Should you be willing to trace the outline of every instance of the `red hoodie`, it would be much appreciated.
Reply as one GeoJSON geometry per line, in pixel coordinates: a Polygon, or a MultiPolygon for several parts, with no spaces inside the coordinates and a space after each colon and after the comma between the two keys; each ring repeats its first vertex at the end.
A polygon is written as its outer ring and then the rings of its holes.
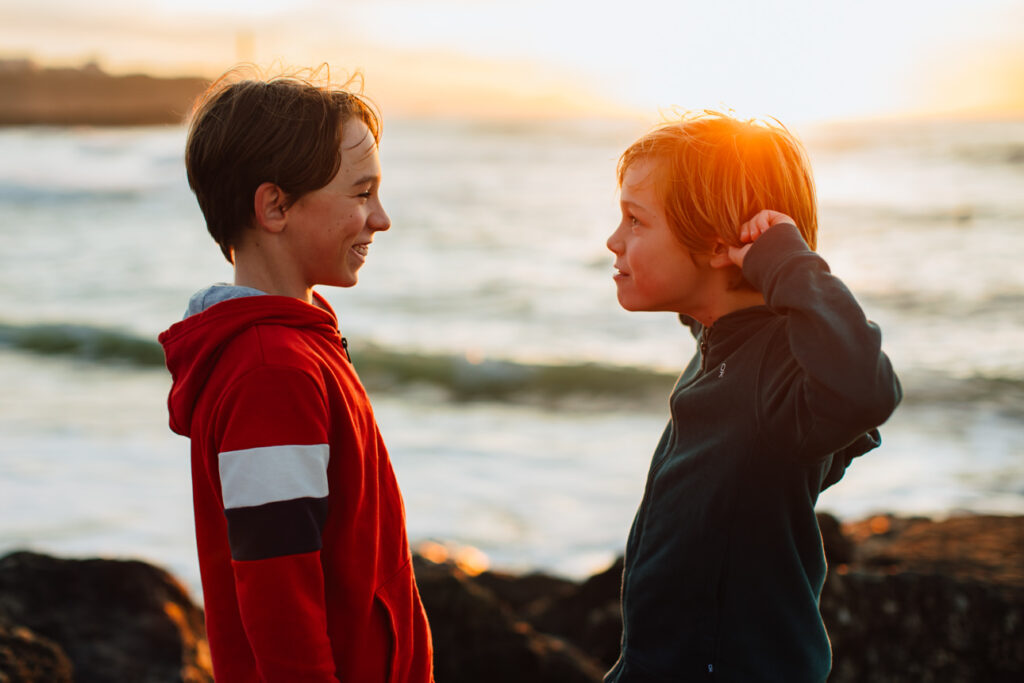
{"type": "Polygon", "coordinates": [[[430,631],[413,576],[401,494],[364,389],[347,357],[331,306],[317,295],[320,308],[294,298],[265,295],[227,300],[177,323],[159,336],[174,383],[169,396],[170,428],[190,438],[196,532],[208,637],[217,681],[319,681],[428,683],[433,680],[430,631]]]}

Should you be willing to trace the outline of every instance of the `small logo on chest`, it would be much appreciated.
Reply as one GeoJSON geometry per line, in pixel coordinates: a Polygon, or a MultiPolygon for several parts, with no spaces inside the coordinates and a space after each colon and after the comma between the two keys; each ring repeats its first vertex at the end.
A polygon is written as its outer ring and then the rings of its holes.
{"type": "Polygon", "coordinates": [[[723,377],[726,371],[726,364],[724,361],[720,366],[719,368],[718,377],[721,378],[723,377]]]}

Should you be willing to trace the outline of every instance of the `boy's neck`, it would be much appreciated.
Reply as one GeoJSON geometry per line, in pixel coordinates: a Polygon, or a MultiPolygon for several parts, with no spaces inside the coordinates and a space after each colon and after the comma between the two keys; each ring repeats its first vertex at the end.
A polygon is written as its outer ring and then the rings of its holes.
{"type": "Polygon", "coordinates": [[[280,268],[276,268],[274,263],[262,258],[263,252],[248,249],[245,253],[235,252],[234,285],[254,288],[271,295],[286,296],[299,299],[313,304],[312,287],[307,287],[301,284],[295,284],[300,281],[290,273],[282,272],[280,268]]]}
{"type": "Polygon", "coordinates": [[[760,292],[748,289],[725,289],[718,292],[716,296],[710,297],[703,310],[683,313],[695,319],[705,327],[710,328],[721,318],[731,313],[748,308],[765,305],[764,297],[760,292]]]}

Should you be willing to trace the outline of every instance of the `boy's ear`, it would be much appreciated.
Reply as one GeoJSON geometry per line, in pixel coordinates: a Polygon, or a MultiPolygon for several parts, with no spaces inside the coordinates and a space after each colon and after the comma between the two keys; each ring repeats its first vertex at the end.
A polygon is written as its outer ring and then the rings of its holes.
{"type": "Polygon", "coordinates": [[[714,268],[723,268],[735,265],[729,253],[729,246],[720,240],[716,240],[710,256],[709,265],[714,268]]]}
{"type": "Polygon", "coordinates": [[[281,188],[273,183],[265,182],[258,186],[254,194],[254,213],[256,225],[271,232],[279,232],[284,229],[286,221],[286,210],[287,196],[281,188]]]}

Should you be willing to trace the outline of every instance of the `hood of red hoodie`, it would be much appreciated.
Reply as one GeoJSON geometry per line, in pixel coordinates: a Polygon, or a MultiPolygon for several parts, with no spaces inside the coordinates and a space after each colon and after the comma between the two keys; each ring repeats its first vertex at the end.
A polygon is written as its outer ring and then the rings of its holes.
{"type": "Polygon", "coordinates": [[[163,347],[167,366],[172,376],[172,385],[168,398],[170,428],[176,433],[188,436],[197,399],[226,346],[240,334],[256,325],[280,325],[299,328],[336,338],[340,336],[334,311],[322,297],[314,293],[319,307],[291,297],[267,295],[231,299],[214,305],[173,325],[159,335],[158,339],[163,347]]]}

